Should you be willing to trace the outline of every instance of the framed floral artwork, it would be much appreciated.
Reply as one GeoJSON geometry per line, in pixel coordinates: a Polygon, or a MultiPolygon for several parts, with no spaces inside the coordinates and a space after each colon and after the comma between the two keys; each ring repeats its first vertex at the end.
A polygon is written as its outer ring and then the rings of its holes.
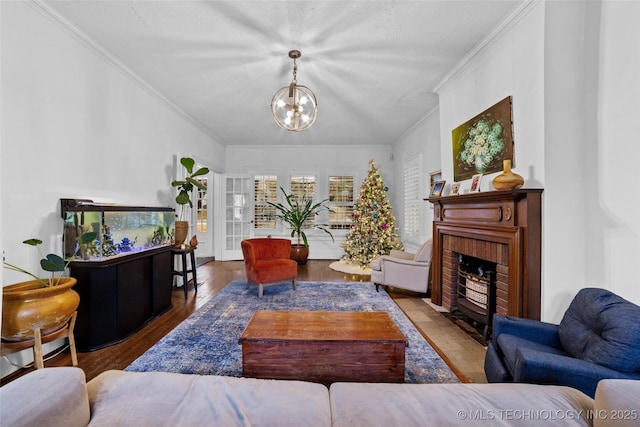
{"type": "Polygon", "coordinates": [[[508,159],[514,162],[514,149],[512,111],[512,97],[508,96],[491,107],[456,128],[452,130],[454,181],[459,181],[470,178],[474,175],[479,173],[486,174],[503,170],[503,160],[508,159]]]}

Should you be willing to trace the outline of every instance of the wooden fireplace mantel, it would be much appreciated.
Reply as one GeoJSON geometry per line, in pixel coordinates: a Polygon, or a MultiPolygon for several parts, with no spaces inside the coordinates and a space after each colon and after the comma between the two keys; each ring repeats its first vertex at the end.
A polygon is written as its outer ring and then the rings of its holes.
{"type": "Polygon", "coordinates": [[[520,189],[514,190],[481,192],[454,196],[431,197],[427,200],[434,205],[433,236],[433,261],[431,298],[433,303],[443,306],[443,283],[451,274],[450,259],[445,256],[445,239],[449,242],[453,238],[456,245],[456,253],[483,258],[499,258],[504,260],[503,275],[501,279],[504,286],[498,289],[498,297],[503,305],[498,304],[498,313],[534,319],[540,319],[541,251],[541,210],[542,189],[520,189]]]}

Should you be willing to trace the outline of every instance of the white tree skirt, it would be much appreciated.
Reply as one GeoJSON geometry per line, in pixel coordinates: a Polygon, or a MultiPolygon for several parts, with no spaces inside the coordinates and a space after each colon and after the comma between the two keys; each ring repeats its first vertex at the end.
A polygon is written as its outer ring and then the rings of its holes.
{"type": "Polygon", "coordinates": [[[349,274],[366,275],[371,275],[371,268],[364,268],[354,263],[349,262],[344,260],[341,260],[331,263],[329,267],[334,270],[337,271],[349,274]]]}

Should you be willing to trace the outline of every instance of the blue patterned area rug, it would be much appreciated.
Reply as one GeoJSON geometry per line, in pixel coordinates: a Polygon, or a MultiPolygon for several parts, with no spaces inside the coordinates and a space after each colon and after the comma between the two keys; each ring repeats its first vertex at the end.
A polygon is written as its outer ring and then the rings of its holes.
{"type": "Polygon", "coordinates": [[[125,369],[129,371],[158,371],[197,374],[223,375],[240,377],[242,373],[242,361],[241,346],[238,341],[255,310],[306,310],[329,311],[387,311],[409,341],[405,358],[405,383],[445,383],[460,382],[457,377],[422,336],[401,310],[383,290],[376,292],[374,286],[368,282],[298,282],[295,292],[290,283],[266,287],[263,298],[258,298],[255,285],[247,289],[245,280],[235,280],[184,321],[125,369]]]}

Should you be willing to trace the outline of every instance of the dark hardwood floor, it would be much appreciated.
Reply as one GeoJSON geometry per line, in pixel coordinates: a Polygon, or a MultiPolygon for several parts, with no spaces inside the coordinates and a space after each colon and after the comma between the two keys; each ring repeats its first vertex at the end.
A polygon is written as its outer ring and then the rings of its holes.
{"type": "MultiPolygon", "coordinates": [[[[198,290],[195,294],[191,283],[186,301],[182,288],[175,288],[172,293],[172,307],[164,313],[146,324],[143,328],[120,343],[92,352],[78,353],[79,367],[83,369],[88,381],[108,369],[123,369],[152,346],[160,339],[200,307],[232,280],[245,278],[243,261],[213,261],[198,267],[198,290]]],[[[399,292],[392,289],[388,292],[425,337],[463,382],[486,382],[482,366],[485,352],[485,348],[472,339],[426,303],[418,296],[399,292]]],[[[299,266],[298,281],[368,281],[370,276],[351,275],[335,271],[329,268],[330,260],[309,260],[305,266],[299,266]]],[[[64,352],[45,361],[45,367],[62,366],[72,366],[70,353],[64,352]]],[[[1,386],[34,369],[28,366],[2,379],[1,386]]]]}

